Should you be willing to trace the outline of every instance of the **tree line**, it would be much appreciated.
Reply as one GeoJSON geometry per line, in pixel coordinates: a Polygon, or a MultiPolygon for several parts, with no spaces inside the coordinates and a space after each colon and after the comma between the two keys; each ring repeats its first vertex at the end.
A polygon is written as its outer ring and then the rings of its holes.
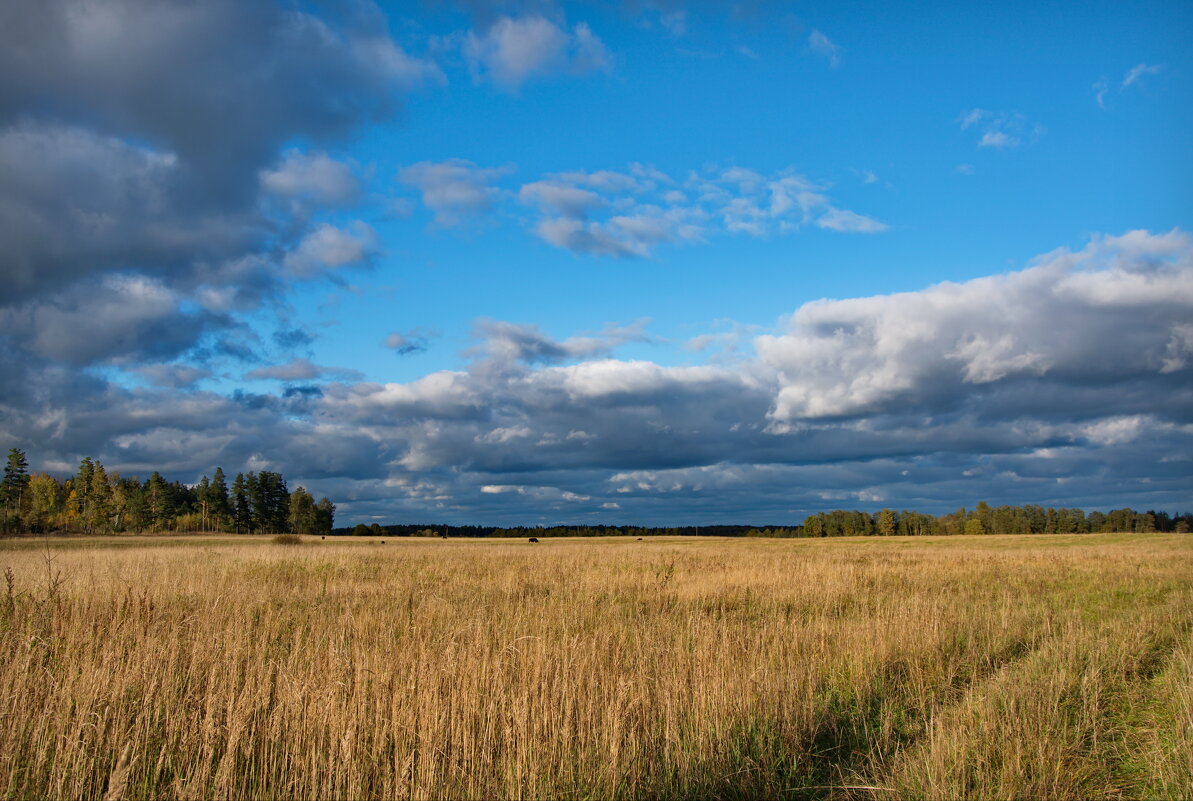
{"type": "Polygon", "coordinates": [[[983,500],[970,510],[963,508],[944,515],[935,516],[912,511],[881,510],[874,513],[840,510],[812,515],[805,519],[800,536],[850,536],[1028,534],[1063,534],[1125,532],[1134,533],[1167,532],[1188,533],[1193,527],[1193,514],[1187,513],[1174,515],[1154,510],[1139,512],[1129,508],[1116,509],[1105,513],[1098,511],[1085,512],[1077,508],[1055,508],[1032,505],[992,507],[983,500]]]}
{"type": "Polygon", "coordinates": [[[290,492],[282,473],[267,471],[237,473],[230,486],[221,467],[192,486],[167,480],[156,470],[145,480],[108,471],[98,459],[84,457],[74,475],[62,480],[45,473],[29,474],[26,453],[14,447],[9,453],[0,487],[0,505],[3,511],[4,534],[70,532],[101,534],[128,532],[203,532],[329,534],[333,527],[335,506],[326,496],[317,502],[301,485],[290,492]]]}
{"type": "Polygon", "coordinates": [[[972,509],[963,508],[940,516],[905,510],[883,509],[873,513],[856,510],[837,510],[809,515],[802,525],[773,525],[767,526],[724,524],[704,526],[658,527],[599,525],[516,526],[512,527],[434,524],[359,524],[354,527],[335,529],[332,533],[336,535],[410,537],[468,537],[523,538],[625,536],[811,537],[1012,534],[1030,534],[1188,532],[1193,529],[1193,513],[1171,515],[1162,511],[1138,512],[1129,508],[1116,509],[1106,513],[1072,508],[1056,508],[1033,505],[992,507],[983,500],[972,509]]]}

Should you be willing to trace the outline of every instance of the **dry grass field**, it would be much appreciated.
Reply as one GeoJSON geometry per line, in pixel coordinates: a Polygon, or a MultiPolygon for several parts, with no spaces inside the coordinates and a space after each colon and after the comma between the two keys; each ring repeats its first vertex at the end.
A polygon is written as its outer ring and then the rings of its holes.
{"type": "Polygon", "coordinates": [[[7,568],[8,588],[0,603],[0,795],[6,798],[892,798],[1190,798],[1193,787],[1193,535],[1083,535],[1071,536],[833,540],[601,540],[320,542],[286,546],[261,538],[125,538],[0,542],[0,569],[7,568]]]}

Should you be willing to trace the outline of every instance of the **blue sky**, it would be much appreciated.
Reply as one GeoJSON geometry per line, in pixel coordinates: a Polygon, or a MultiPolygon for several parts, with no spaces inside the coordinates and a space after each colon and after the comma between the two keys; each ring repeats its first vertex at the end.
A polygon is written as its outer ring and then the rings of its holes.
{"type": "Polygon", "coordinates": [[[65,474],[86,454],[125,474],[161,470],[186,482],[212,470],[275,469],[340,504],[339,522],[798,522],[807,513],[835,507],[949,509],[977,501],[1185,510],[1193,483],[1193,244],[1191,240],[1193,15],[1185,3],[1007,4],[980,10],[954,4],[658,3],[481,2],[300,4],[214,0],[207,4],[20,0],[0,13],[0,222],[5,398],[0,399],[0,440],[27,450],[34,468],[65,474]]]}

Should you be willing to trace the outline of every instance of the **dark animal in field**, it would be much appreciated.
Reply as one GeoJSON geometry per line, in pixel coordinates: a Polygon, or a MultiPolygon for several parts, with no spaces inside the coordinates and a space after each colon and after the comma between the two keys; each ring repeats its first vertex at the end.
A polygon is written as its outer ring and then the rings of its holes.
{"type": "Polygon", "coordinates": [[[325,536],[321,536],[321,540],[325,540],[325,536]]]}
{"type": "Polygon", "coordinates": [[[528,539],[529,543],[537,543],[539,542],[538,538],[534,537],[532,537],[528,539]]]}
{"type": "Polygon", "coordinates": [[[380,544],[385,544],[385,542],[386,541],[382,540],[381,539],[380,544]]]}
{"type": "Polygon", "coordinates": [[[644,538],[641,537],[637,538],[637,541],[643,541],[643,539],[644,538]]]}

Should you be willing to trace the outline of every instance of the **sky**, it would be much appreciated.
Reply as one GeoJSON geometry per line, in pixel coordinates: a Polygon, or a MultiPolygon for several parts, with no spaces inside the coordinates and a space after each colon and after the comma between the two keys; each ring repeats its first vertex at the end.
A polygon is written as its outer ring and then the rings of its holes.
{"type": "Polygon", "coordinates": [[[433,522],[491,524],[790,524],[829,508],[909,508],[938,513],[986,502],[1183,511],[1193,508],[1193,55],[1193,6],[1180,2],[951,4],[495,0],[296,3],[265,0],[9,0],[0,12],[0,447],[25,449],[32,469],[66,477],[89,455],[121,474],[194,481],[213,471],[272,470],[337,504],[337,524],[433,522]]]}

